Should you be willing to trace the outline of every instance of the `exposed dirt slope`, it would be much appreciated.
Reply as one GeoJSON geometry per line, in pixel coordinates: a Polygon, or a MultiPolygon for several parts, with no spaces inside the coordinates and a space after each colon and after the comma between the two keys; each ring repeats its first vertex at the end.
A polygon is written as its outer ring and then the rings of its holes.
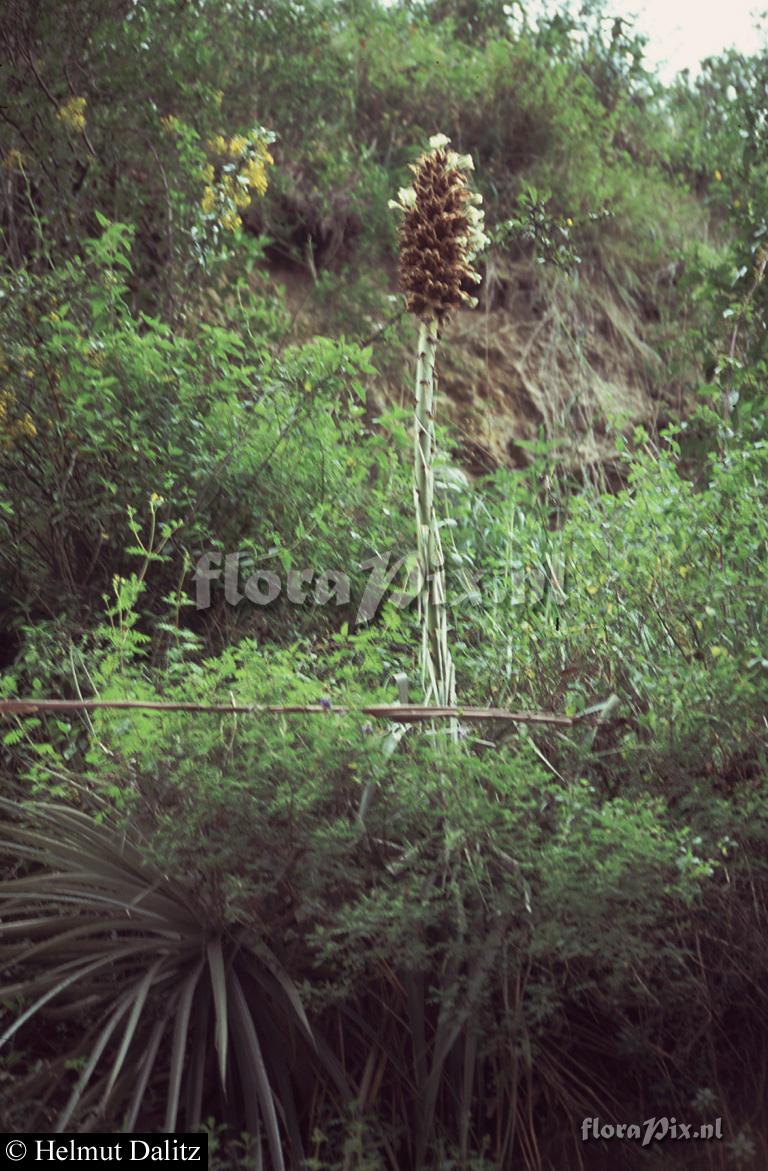
{"type": "MultiPolygon", "coordinates": [[[[481,473],[500,465],[521,466],[531,457],[528,445],[539,440],[562,441],[563,460],[572,466],[610,465],[615,453],[615,435],[642,424],[652,427],[685,410],[685,393],[667,372],[661,353],[665,340],[658,306],[667,302],[675,274],[672,268],[657,275],[654,288],[629,291],[603,275],[580,273],[578,279],[544,270],[529,260],[504,260],[488,262],[479,309],[458,314],[446,329],[439,355],[439,416],[450,424],[460,440],[467,471],[481,473]]],[[[301,333],[334,330],[313,293],[311,279],[295,271],[274,271],[301,333]]],[[[381,401],[406,402],[410,354],[387,366],[403,372],[378,381],[375,392],[381,401]]]]}

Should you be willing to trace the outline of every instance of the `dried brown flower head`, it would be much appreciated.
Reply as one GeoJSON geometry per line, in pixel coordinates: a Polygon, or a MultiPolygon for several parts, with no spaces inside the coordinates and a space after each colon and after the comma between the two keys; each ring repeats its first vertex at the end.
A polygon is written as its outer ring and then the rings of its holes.
{"type": "Polygon", "coordinates": [[[408,309],[424,322],[435,320],[441,324],[458,306],[478,303],[473,293],[482,278],[472,265],[476,256],[489,241],[483,231],[483,213],[478,206],[482,197],[469,189],[467,174],[472,168],[471,156],[461,156],[447,148],[449,141],[444,135],[436,135],[429,141],[430,149],[411,166],[415,176],[411,187],[400,189],[398,200],[389,204],[403,213],[398,233],[400,286],[405,294],[408,309]]]}

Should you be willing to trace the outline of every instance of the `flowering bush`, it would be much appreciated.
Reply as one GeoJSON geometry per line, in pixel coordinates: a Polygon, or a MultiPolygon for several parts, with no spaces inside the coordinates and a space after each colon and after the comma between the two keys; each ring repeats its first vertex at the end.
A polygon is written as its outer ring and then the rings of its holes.
{"type": "Polygon", "coordinates": [[[252,129],[249,135],[235,135],[228,142],[221,134],[209,141],[207,147],[216,162],[206,164],[203,174],[205,186],[200,205],[205,216],[210,217],[228,231],[235,231],[241,225],[241,213],[249,208],[254,194],[261,199],[266,194],[268,183],[267,169],[275,163],[267,147],[274,139],[275,135],[260,127],[252,129]]]}

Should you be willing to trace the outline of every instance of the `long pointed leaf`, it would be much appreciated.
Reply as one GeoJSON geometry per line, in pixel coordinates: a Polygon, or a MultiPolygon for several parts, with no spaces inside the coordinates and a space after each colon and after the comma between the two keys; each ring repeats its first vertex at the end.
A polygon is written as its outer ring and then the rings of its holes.
{"type": "Polygon", "coordinates": [[[75,1111],[85,1089],[111,1036],[120,1020],[128,1009],[130,1002],[129,997],[123,997],[115,1009],[107,1023],[102,1030],[92,1050],[89,1058],[71,1094],[68,1102],[58,1119],[54,1128],[54,1133],[61,1133],[66,1127],[75,1111]]]}
{"type": "Polygon", "coordinates": [[[133,1005],[118,1052],[115,1059],[103,1097],[103,1103],[107,1100],[113,1088],[121,1070],[134,1035],[150,989],[155,982],[157,974],[166,961],[162,959],[153,964],[139,983],[133,995],[133,1005]]]}
{"type": "Polygon", "coordinates": [[[266,977],[271,977],[272,983],[276,983],[288,1000],[309,1041],[314,1045],[313,1033],[297,990],[292,980],[269,948],[264,944],[257,946],[246,942],[245,947],[253,955],[261,961],[264,966],[261,971],[257,970],[253,972],[254,977],[262,983],[266,983],[266,977]]]}
{"type": "Polygon", "coordinates": [[[190,1075],[187,1080],[187,1094],[185,1110],[185,1129],[192,1131],[199,1129],[202,1119],[202,1106],[206,1067],[209,1045],[209,1028],[211,1001],[210,987],[206,985],[202,991],[200,1006],[196,1015],[195,1034],[190,1056],[190,1075]]]}
{"type": "Polygon", "coordinates": [[[156,1022],[152,1031],[141,1066],[141,1070],[124,1123],[125,1132],[132,1132],[135,1126],[136,1120],[156,1058],[162,1036],[169,1019],[169,1014],[167,1014],[156,1022]]]}
{"type": "Polygon", "coordinates": [[[195,990],[203,965],[202,960],[187,977],[183,985],[177,1008],[171,1057],[169,1082],[165,1121],[163,1129],[167,1133],[175,1132],[180,1091],[191,1009],[195,990]]]}
{"type": "Polygon", "coordinates": [[[78,970],[64,980],[57,984],[40,998],[19,1017],[13,1023],[0,1037],[0,1048],[13,1037],[18,1030],[45,1004],[59,993],[86,975],[113,962],[113,957],[109,956],[78,970]]]}
{"type": "Polygon", "coordinates": [[[223,1092],[226,1098],[226,1071],[228,1036],[227,995],[227,982],[221,940],[217,938],[208,943],[207,953],[212,985],[216,1018],[215,1045],[218,1057],[220,1081],[223,1092]]]}
{"type": "Polygon", "coordinates": [[[273,1095],[255,1027],[240,983],[235,972],[230,971],[231,1000],[235,1028],[234,1037],[246,1083],[251,1082],[257,1094],[275,1171],[285,1171],[278,1124],[273,1095]]]}

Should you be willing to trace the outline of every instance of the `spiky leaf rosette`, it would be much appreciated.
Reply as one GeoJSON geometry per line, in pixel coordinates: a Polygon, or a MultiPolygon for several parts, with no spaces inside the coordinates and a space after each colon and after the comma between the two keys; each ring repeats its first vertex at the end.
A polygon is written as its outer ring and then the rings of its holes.
{"type": "Polygon", "coordinates": [[[483,230],[483,213],[478,206],[482,197],[469,189],[468,176],[473,167],[470,155],[462,156],[447,148],[450,141],[445,135],[435,135],[429,142],[430,149],[411,166],[414,176],[413,186],[400,189],[397,201],[391,201],[389,205],[404,213],[399,228],[399,264],[400,286],[405,295],[408,309],[424,322],[437,321],[439,325],[460,305],[474,306],[477,302],[474,292],[481,279],[474,267],[475,258],[489,241],[483,230]]]}

